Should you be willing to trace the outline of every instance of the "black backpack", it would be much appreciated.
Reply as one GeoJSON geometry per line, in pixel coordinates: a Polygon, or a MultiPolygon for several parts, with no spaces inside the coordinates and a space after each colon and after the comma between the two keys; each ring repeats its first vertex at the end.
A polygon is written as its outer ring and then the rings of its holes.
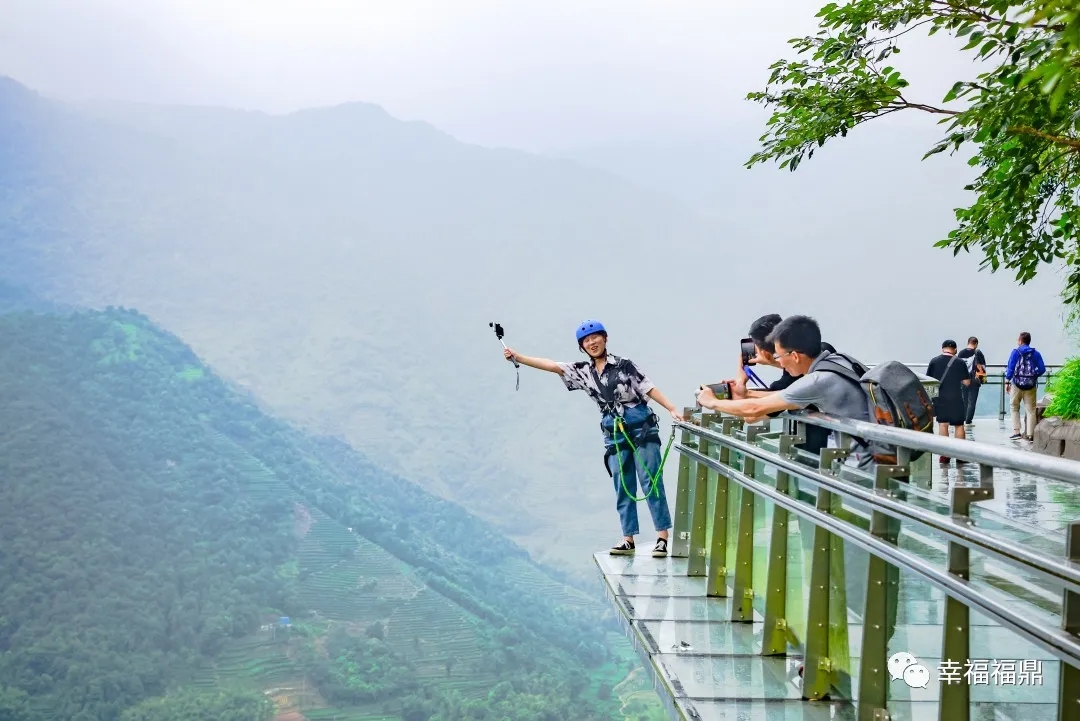
{"type": "MultiPolygon", "coordinates": [[[[918,375],[902,363],[895,361],[888,361],[869,370],[861,363],[845,354],[835,353],[821,360],[813,370],[836,373],[858,384],[867,396],[869,417],[873,423],[923,432],[932,432],[934,421],[933,404],[918,375]],[[832,358],[834,356],[842,357],[851,364],[852,369],[832,358]]],[[[874,456],[878,462],[896,463],[895,448],[891,447],[893,456],[874,456]]],[[[909,460],[914,461],[923,455],[924,451],[911,450],[909,460]]]]}

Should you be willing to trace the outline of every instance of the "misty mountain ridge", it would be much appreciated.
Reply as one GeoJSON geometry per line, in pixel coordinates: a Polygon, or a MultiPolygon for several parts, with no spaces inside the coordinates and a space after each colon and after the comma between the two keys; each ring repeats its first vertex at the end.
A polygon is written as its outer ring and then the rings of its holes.
{"type": "Polygon", "coordinates": [[[865,360],[930,358],[945,336],[979,335],[991,360],[1003,359],[1019,328],[1030,330],[1049,360],[1059,360],[1063,343],[1053,278],[1016,289],[1008,276],[975,273],[976,261],[929,247],[950,227],[952,203],[942,195],[957,182],[909,165],[876,174],[872,133],[829,148],[794,174],[702,165],[702,158],[736,157],[742,151],[718,149],[695,160],[691,153],[625,154],[622,164],[552,158],[463,144],[423,123],[403,123],[364,103],[276,116],[221,109],[29,102],[0,99],[0,128],[35,128],[27,142],[0,143],[0,279],[28,278],[47,299],[95,307],[134,306],[181,337],[217,370],[256,395],[266,408],[317,431],[341,436],[384,466],[484,516],[542,557],[586,570],[590,551],[618,537],[613,490],[604,469],[596,408],[583,394],[568,395],[556,377],[523,367],[520,392],[487,323],[497,319],[507,328],[506,343],[523,353],[570,361],[579,357],[571,332],[584,317],[601,318],[610,330],[612,351],[635,359],[677,405],[692,403],[692,388],[731,375],[737,342],[753,318],[769,311],[817,316],[829,341],[865,360]],[[654,175],[715,178],[709,189],[690,182],[665,193],[643,181],[654,175]]]}

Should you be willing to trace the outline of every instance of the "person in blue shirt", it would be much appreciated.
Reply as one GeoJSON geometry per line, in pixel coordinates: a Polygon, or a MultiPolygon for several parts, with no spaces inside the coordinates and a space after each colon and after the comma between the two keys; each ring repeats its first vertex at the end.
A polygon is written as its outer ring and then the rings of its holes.
{"type": "Polygon", "coordinates": [[[1028,441],[1033,439],[1036,411],[1036,401],[1038,378],[1045,374],[1046,368],[1041,354],[1031,346],[1031,334],[1025,331],[1020,333],[1017,347],[1013,349],[1010,355],[1005,375],[1006,391],[1010,394],[1013,431],[1012,440],[1018,440],[1026,437],[1028,441]],[[1021,433],[1020,414],[1020,406],[1022,402],[1025,406],[1026,420],[1026,433],[1021,433]]]}

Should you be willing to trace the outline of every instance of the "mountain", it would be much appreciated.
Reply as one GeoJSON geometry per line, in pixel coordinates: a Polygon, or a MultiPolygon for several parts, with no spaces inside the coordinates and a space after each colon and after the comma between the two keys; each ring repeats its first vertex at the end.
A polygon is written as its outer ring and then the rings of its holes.
{"type": "MultiPolygon", "coordinates": [[[[525,370],[520,392],[487,323],[496,319],[507,327],[507,341],[527,353],[576,357],[572,331],[584,316],[602,316],[613,330],[613,346],[627,350],[643,318],[662,319],[660,299],[706,241],[703,228],[677,204],[611,176],[562,161],[462,144],[424,124],[399,122],[371,105],[355,104],[278,116],[219,109],[146,107],[102,104],[74,107],[49,100],[9,81],[0,94],[0,278],[25,279],[46,299],[99,308],[114,305],[136,307],[177,334],[222,374],[252,392],[266,408],[316,431],[340,435],[375,461],[486,517],[540,556],[589,569],[589,552],[608,543],[617,530],[609,478],[602,472],[595,410],[583,396],[567,398],[558,379],[525,370]]],[[[654,368],[672,335],[653,321],[652,336],[635,341],[639,361],[654,368]]],[[[670,375],[655,380],[676,394],[670,375]]]]}
{"type": "Polygon", "coordinates": [[[59,312],[75,310],[69,307],[43,300],[24,286],[17,285],[0,280],[0,312],[9,312],[21,310],[26,310],[42,312],[59,312]]]}
{"type": "Polygon", "coordinates": [[[520,390],[487,323],[502,322],[509,345],[526,354],[571,361],[579,356],[571,332],[583,318],[601,318],[610,330],[612,351],[633,358],[677,405],[689,404],[697,384],[729,377],[737,343],[753,318],[769,311],[818,316],[829,341],[866,361],[928,359],[946,337],[980,336],[991,360],[1003,359],[1017,330],[1030,329],[1049,359],[1059,359],[1060,319],[1052,280],[1017,290],[1006,276],[975,273],[973,260],[930,248],[950,222],[953,199],[938,197],[949,181],[866,161],[874,150],[854,137],[791,174],[736,165],[744,135],[708,154],[695,144],[660,148],[646,158],[627,148],[621,165],[586,167],[590,159],[562,159],[463,144],[424,123],[400,122],[373,105],[357,103],[280,115],[212,108],[57,103],[8,80],[0,89],[0,279],[23,284],[48,301],[92,307],[133,306],[177,335],[222,375],[253,394],[264,409],[318,433],[339,436],[377,463],[478,514],[525,546],[534,557],[592,576],[590,552],[618,539],[612,482],[604,471],[596,408],[581,393],[568,395],[557,377],[523,367],[520,390]]]}
{"type": "Polygon", "coordinates": [[[0,421],[5,429],[0,460],[0,718],[27,721],[62,718],[77,721],[161,721],[197,717],[252,721],[294,711],[311,718],[432,720],[487,719],[615,718],[619,702],[610,689],[624,677],[632,650],[616,635],[600,602],[539,565],[487,523],[383,469],[338,439],[312,436],[262,413],[247,393],[223,381],[184,344],[132,310],[59,314],[20,311],[0,315],[0,421]]]}

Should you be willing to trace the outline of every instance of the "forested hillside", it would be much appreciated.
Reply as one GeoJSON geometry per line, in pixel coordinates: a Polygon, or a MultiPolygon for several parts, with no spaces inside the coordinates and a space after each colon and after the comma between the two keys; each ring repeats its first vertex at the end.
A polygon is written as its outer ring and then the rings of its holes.
{"type": "Polygon", "coordinates": [[[599,602],[531,562],[525,552],[464,510],[380,469],[339,440],[309,437],[262,413],[250,399],[221,380],[184,345],[131,310],[59,315],[19,311],[0,315],[0,683],[0,720],[161,721],[195,717],[251,721],[294,710],[312,719],[620,719],[610,688],[627,674],[626,645],[613,642],[599,602]]]}

